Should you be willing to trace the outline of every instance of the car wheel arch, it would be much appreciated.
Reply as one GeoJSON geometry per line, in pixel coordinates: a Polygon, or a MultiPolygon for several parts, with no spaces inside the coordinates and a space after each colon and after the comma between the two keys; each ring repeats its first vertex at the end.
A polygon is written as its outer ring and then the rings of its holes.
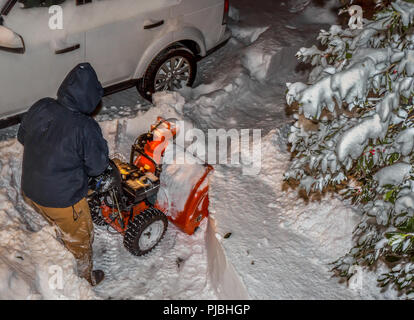
{"type": "Polygon", "coordinates": [[[204,39],[200,31],[194,28],[185,28],[178,31],[174,31],[167,34],[161,39],[155,40],[147,49],[141,58],[135,71],[134,75],[134,79],[138,79],[142,77],[145,73],[148,67],[151,63],[154,58],[164,51],[171,47],[176,45],[180,45],[188,49],[196,55],[202,57],[206,55],[206,48],[204,39]]]}

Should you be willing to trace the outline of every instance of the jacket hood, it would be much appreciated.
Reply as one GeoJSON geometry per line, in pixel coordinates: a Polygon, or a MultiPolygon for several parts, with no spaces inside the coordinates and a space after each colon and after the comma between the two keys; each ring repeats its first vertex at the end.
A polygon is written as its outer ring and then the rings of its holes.
{"type": "Polygon", "coordinates": [[[57,101],[64,106],[73,111],[89,115],[94,111],[102,98],[104,92],[101,84],[98,80],[96,72],[89,63],[81,63],[71,70],[62,83],[57,94],[57,101]]]}

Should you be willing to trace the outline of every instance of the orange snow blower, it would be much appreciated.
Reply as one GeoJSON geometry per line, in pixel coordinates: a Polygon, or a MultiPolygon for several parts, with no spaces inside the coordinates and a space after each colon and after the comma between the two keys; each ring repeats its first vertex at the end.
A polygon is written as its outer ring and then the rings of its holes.
{"type": "Polygon", "coordinates": [[[179,151],[175,150],[174,157],[181,152],[185,152],[173,143],[179,129],[174,124],[159,117],[148,133],[140,135],[132,145],[129,163],[116,159],[111,159],[108,169],[102,175],[88,179],[90,191],[88,199],[92,217],[95,224],[110,227],[123,235],[125,247],[134,255],[140,256],[150,252],[160,241],[166,232],[169,220],[186,233],[191,235],[196,231],[202,221],[208,214],[208,175],[213,168],[200,162],[193,161],[189,164],[175,160],[170,162],[163,161],[168,146],[171,142],[179,151]]]}

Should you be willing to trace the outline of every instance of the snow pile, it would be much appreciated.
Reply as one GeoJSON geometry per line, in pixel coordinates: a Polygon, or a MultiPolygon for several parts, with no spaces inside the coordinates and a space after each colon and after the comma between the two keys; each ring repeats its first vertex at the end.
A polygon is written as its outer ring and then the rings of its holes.
{"type": "Polygon", "coordinates": [[[248,290],[243,282],[243,281],[235,269],[230,259],[226,256],[226,252],[220,242],[222,238],[218,232],[217,234],[217,228],[216,221],[213,216],[210,215],[207,233],[206,242],[208,253],[208,275],[210,279],[212,287],[214,288],[218,298],[227,300],[234,299],[240,300],[249,299],[250,297],[248,290]]]}

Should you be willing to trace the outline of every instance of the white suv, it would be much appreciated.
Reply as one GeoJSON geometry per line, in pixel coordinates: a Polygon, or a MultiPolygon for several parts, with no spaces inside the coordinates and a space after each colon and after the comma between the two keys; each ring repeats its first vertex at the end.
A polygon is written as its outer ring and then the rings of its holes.
{"type": "Polygon", "coordinates": [[[135,86],[145,98],[150,99],[152,93],[156,91],[177,89],[185,85],[191,86],[195,78],[197,59],[227,40],[230,34],[226,27],[229,5],[228,0],[0,0],[0,117],[2,124],[14,121],[36,101],[46,96],[55,97],[60,84],[70,70],[79,63],[87,61],[94,67],[107,94],[135,86]]]}

